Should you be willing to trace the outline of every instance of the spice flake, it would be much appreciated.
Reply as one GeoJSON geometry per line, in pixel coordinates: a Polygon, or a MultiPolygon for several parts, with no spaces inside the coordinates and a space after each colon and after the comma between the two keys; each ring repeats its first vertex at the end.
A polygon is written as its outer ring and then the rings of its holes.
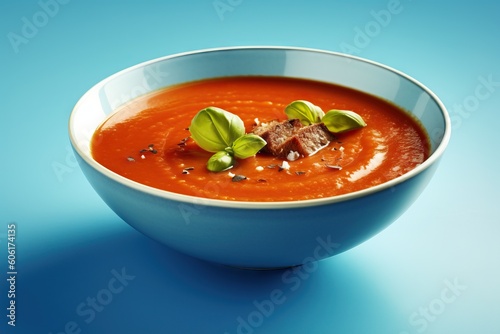
{"type": "Polygon", "coordinates": [[[242,175],[237,174],[232,177],[232,182],[239,182],[247,179],[247,177],[243,175],[242,175]]]}
{"type": "Polygon", "coordinates": [[[190,174],[190,171],[194,170],[194,167],[187,167],[182,170],[182,174],[190,174]]]}
{"type": "Polygon", "coordinates": [[[338,165],[325,164],[326,167],[330,169],[338,170],[342,170],[342,167],[338,165]]]}

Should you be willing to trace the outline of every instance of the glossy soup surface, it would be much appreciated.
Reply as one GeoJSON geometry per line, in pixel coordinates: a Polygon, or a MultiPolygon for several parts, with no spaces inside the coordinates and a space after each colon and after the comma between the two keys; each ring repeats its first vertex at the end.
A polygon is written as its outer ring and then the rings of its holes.
{"type": "Polygon", "coordinates": [[[408,172],[423,162],[429,156],[429,141],[421,126],[407,113],[386,101],[358,91],[335,85],[299,79],[267,77],[231,77],[205,80],[170,87],[137,99],[124,106],[105,121],[96,131],[91,141],[91,151],[95,160],[107,168],[127,178],[149,186],[177,193],[209,198],[244,201],[284,201],[301,200],[334,196],[363,189],[386,182],[408,172]],[[291,102],[300,99],[309,101],[319,106],[326,112],[331,109],[343,109],[352,110],[361,115],[367,124],[364,128],[336,135],[337,139],[328,146],[314,155],[289,162],[289,169],[282,169],[283,160],[260,153],[253,157],[238,161],[232,169],[217,173],[209,172],[205,166],[212,153],[203,151],[190,138],[189,127],[191,120],[198,111],[209,106],[219,107],[238,115],[244,121],[247,132],[251,131],[256,122],[287,119],[283,109],[291,102]],[[236,183],[232,180],[232,175],[242,175],[247,178],[236,183]]]}

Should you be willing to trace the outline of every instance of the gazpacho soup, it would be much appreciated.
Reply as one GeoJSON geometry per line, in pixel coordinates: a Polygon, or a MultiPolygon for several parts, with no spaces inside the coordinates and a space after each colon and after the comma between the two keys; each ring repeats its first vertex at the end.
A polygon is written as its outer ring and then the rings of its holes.
{"type": "Polygon", "coordinates": [[[322,198],[345,194],[378,185],[409,172],[428,158],[430,150],[429,140],[423,128],[412,115],[389,102],[366,93],[334,84],[302,79],[259,76],[243,76],[208,79],[171,86],[137,98],[121,107],[102,123],[92,137],[91,152],[94,159],[108,169],[124,177],[148,186],[176,193],[206,198],[237,201],[292,201],[322,198]]]}

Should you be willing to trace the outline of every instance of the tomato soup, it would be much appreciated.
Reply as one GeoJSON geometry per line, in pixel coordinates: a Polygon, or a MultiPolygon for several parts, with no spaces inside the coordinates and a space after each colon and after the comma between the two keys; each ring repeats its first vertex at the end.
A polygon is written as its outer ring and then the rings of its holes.
{"type": "Polygon", "coordinates": [[[387,101],[359,91],[336,85],[301,79],[251,76],[208,79],[169,87],[134,100],[109,117],[96,131],[91,142],[91,151],[95,160],[112,171],[134,181],[156,188],[182,194],[206,198],[240,201],[294,201],[329,197],[365,189],[388,181],[404,174],[413,169],[428,158],[430,147],[427,135],[419,123],[408,113],[387,101]],[[314,155],[286,162],[273,156],[261,153],[246,159],[238,159],[231,169],[220,172],[207,171],[206,164],[213,153],[202,150],[190,137],[189,127],[192,119],[201,109],[211,106],[219,107],[239,116],[243,121],[248,134],[257,123],[275,120],[286,120],[285,107],[294,100],[307,100],[327,111],[331,109],[353,110],[367,122],[366,127],[335,135],[335,140],[314,155]]]}

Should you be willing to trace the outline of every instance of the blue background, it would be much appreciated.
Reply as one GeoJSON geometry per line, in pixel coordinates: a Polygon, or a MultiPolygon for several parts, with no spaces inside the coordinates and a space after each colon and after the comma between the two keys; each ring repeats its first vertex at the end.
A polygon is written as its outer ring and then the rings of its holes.
{"type": "Polygon", "coordinates": [[[292,333],[500,333],[500,229],[498,132],[500,121],[500,6],[493,1],[442,1],[418,0],[336,1],[304,0],[278,1],[260,0],[138,1],[29,0],[0,3],[0,166],[0,328],[12,333],[292,333]],[[266,272],[245,271],[209,264],[178,254],[139,234],[116,216],[95,193],[82,174],[71,151],[66,128],[70,112],[81,95],[98,81],[131,65],[165,55],[205,48],[240,45],[279,45],[308,47],[349,53],[380,62],[411,75],[434,91],[450,110],[453,127],[452,139],[435,177],[416,203],[395,223],[374,238],[356,248],[299,272],[274,271],[266,272]],[[7,224],[17,225],[16,327],[7,326],[7,224]],[[94,310],[89,303],[94,299],[98,302],[94,310]],[[293,281],[283,279],[285,272],[293,281]]]}

